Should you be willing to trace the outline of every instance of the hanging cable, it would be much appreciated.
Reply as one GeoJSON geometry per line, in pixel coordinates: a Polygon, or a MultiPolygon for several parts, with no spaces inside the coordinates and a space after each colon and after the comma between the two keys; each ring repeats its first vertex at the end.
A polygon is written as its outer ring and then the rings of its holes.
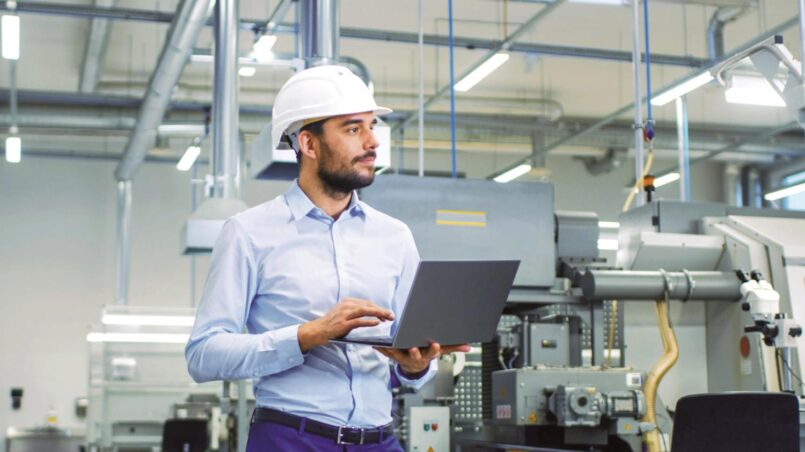
{"type": "Polygon", "coordinates": [[[448,13],[449,35],[449,73],[450,95],[450,111],[451,133],[451,146],[452,168],[452,177],[457,178],[456,165],[456,121],[455,106],[454,53],[453,15],[453,0],[448,0],[448,13]]]}
{"type": "Polygon", "coordinates": [[[650,142],[654,137],[654,123],[653,110],[651,102],[652,96],[652,89],[650,45],[650,40],[649,9],[649,2],[646,0],[644,3],[644,25],[646,76],[647,122],[645,132],[645,139],[650,142]]]}

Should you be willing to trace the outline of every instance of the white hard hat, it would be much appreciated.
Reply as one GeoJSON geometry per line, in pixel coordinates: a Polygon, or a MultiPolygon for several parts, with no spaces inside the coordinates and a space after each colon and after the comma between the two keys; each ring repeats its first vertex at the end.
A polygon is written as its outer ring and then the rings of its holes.
{"type": "Polygon", "coordinates": [[[392,110],[377,105],[370,91],[364,82],[345,67],[334,65],[324,65],[306,69],[292,76],[283,86],[275,98],[272,114],[272,145],[275,150],[280,143],[283,135],[287,132],[292,135],[300,129],[306,120],[327,118],[335,116],[373,111],[377,115],[390,113],[392,110]]]}

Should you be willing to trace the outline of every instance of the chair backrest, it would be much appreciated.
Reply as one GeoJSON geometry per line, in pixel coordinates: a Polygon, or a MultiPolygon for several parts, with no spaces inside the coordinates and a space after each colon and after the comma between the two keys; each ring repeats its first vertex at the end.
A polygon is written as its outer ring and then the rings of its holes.
{"type": "Polygon", "coordinates": [[[799,452],[799,405],[797,396],[787,393],[745,392],[690,395],[677,401],[672,440],[672,451],[677,452],[748,452],[763,451],[786,452],[799,452]]]}
{"type": "Polygon", "coordinates": [[[165,422],[163,431],[162,452],[202,452],[206,451],[209,441],[207,427],[207,421],[198,419],[172,419],[165,422]]]}

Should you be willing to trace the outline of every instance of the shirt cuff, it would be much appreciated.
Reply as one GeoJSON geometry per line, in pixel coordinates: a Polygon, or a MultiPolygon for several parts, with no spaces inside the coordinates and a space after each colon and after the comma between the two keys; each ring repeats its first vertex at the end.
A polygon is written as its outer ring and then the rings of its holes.
{"type": "Polygon", "coordinates": [[[278,369],[273,369],[274,373],[278,371],[286,370],[304,363],[304,355],[301,350],[298,339],[298,331],[299,325],[292,325],[278,329],[269,331],[262,334],[262,351],[274,353],[276,358],[275,364],[278,369]]]}
{"type": "Polygon", "coordinates": [[[426,370],[416,375],[408,375],[404,374],[398,363],[394,367],[395,373],[402,384],[411,387],[415,389],[419,389],[435,375],[437,368],[436,363],[436,359],[433,359],[426,370]]]}

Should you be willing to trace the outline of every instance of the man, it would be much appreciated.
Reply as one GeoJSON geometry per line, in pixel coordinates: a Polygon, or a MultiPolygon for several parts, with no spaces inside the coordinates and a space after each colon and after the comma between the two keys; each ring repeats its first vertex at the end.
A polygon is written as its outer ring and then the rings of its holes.
{"type": "Polygon", "coordinates": [[[195,381],[253,379],[257,408],[253,416],[247,451],[339,451],[350,449],[371,451],[402,450],[392,432],[389,359],[396,362],[393,371],[402,383],[418,388],[434,376],[436,356],[458,350],[469,351],[467,346],[442,347],[434,342],[429,349],[377,349],[360,345],[338,345],[327,342],[353,332],[374,335],[390,332],[393,320],[402,312],[419,259],[411,231],[401,222],[371,208],[360,200],[354,191],[372,184],[377,143],[373,130],[376,114],[391,112],[377,105],[365,84],[347,69],[339,66],[319,66],[297,73],[282,87],[275,100],[272,122],[272,137],[275,148],[283,139],[296,150],[300,166],[299,177],[282,196],[228,219],[215,246],[195,325],[186,349],[188,368],[195,381]]]}

